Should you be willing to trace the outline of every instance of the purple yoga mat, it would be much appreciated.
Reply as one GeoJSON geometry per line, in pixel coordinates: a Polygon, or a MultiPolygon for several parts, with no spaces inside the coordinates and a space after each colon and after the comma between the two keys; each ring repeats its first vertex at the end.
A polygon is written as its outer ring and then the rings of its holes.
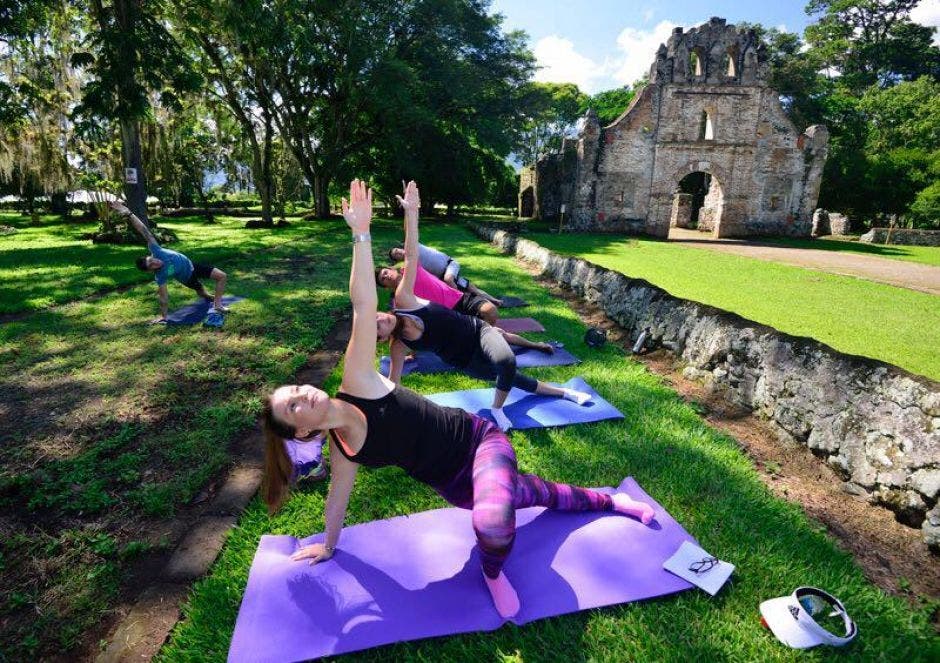
{"type": "Polygon", "coordinates": [[[544,332],[546,328],[539,322],[532,318],[508,318],[500,319],[496,324],[496,326],[508,332],[514,333],[529,332],[544,332]]]}
{"type": "MultiPolygon", "coordinates": [[[[458,633],[495,630],[505,623],[493,606],[482,577],[469,511],[449,507],[345,528],[333,559],[318,565],[290,561],[288,556],[301,546],[324,540],[322,533],[300,541],[290,536],[263,536],[255,555],[227,658],[231,663],[300,661],[404,641],[458,633]]],[[[520,596],[522,609],[511,621],[518,624],[570,612],[657,597],[690,589],[693,585],[661,568],[683,541],[696,541],[629,477],[617,489],[654,506],[657,515],[648,527],[629,517],[610,513],[558,513],[536,507],[517,511],[517,538],[504,570],[520,596]]]]}

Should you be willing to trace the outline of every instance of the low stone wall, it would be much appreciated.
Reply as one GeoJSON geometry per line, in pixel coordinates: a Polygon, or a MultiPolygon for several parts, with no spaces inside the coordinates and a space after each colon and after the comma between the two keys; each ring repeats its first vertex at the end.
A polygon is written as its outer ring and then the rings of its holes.
{"type": "MultiPolygon", "coordinates": [[[[940,246],[940,230],[896,229],[891,230],[890,239],[890,244],[895,245],[910,245],[933,246],[940,246]]],[[[888,236],[888,228],[873,228],[859,238],[859,241],[871,243],[884,244],[888,236]]]]}
{"type": "Polygon", "coordinates": [[[846,479],[844,489],[892,509],[900,521],[923,530],[925,541],[940,549],[940,384],[878,361],[842,354],[812,339],[793,337],[722,310],[678,298],[645,281],[631,278],[580,259],[556,255],[536,243],[487,226],[473,226],[477,234],[523,260],[536,264],[543,274],[571,288],[583,298],[602,307],[608,316],[636,337],[647,327],[652,342],[668,349],[687,363],[686,376],[703,379],[730,399],[767,418],[782,435],[804,445],[835,468],[846,479]]]}

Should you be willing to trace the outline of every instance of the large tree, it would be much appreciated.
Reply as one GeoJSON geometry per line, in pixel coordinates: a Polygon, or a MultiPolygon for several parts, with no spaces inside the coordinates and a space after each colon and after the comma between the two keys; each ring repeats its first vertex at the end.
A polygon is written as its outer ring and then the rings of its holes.
{"type": "MultiPolygon", "coordinates": [[[[193,29],[203,25],[227,55],[217,59],[218,76],[225,72],[242,98],[241,107],[252,109],[255,122],[270,119],[312,188],[317,214],[330,214],[330,182],[349,173],[353,166],[384,174],[387,184],[405,172],[422,177],[422,198],[430,205],[435,199],[454,203],[478,188],[474,177],[510,151],[515,142],[515,90],[531,73],[531,58],[518,35],[502,35],[498,19],[487,15],[488,2],[477,0],[411,0],[394,4],[381,0],[274,0],[202,3],[211,9],[193,29]]],[[[199,0],[181,0],[178,4],[192,11],[199,0]]]]}
{"type": "Polygon", "coordinates": [[[33,201],[38,194],[51,195],[55,212],[65,212],[65,194],[73,175],[69,162],[69,149],[77,149],[74,127],[69,115],[78,93],[79,80],[69,62],[74,46],[73,38],[78,18],[77,11],[65,5],[55,12],[41,4],[28,13],[20,12],[6,16],[8,22],[0,39],[5,45],[0,47],[0,182],[5,182],[26,201],[27,212],[34,212],[33,201]]]}
{"type": "Polygon", "coordinates": [[[83,99],[76,112],[87,117],[116,121],[120,127],[124,169],[128,174],[124,179],[124,194],[129,208],[142,219],[147,219],[146,202],[147,193],[140,138],[140,122],[146,118],[151,108],[150,93],[156,92],[165,106],[179,107],[178,94],[198,88],[200,81],[184,52],[166,28],[165,2],[138,0],[87,0],[90,21],[87,37],[88,50],[72,60],[88,67],[90,78],[83,90],[83,99]]]}
{"type": "Polygon", "coordinates": [[[806,13],[819,17],[817,23],[808,26],[805,32],[806,40],[822,63],[840,78],[840,85],[859,95],[870,85],[890,86],[900,80],[912,80],[922,75],[940,76],[940,50],[932,44],[933,28],[913,23],[908,15],[921,0],[810,0],[806,7],[806,13]]]}

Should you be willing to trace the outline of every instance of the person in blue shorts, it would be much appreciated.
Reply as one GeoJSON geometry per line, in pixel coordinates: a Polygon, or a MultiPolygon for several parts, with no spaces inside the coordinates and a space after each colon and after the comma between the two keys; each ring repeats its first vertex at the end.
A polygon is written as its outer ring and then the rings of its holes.
{"type": "Polygon", "coordinates": [[[142,271],[154,273],[154,278],[157,285],[160,310],[160,317],[152,321],[156,323],[165,323],[168,312],[168,295],[167,282],[171,278],[192,289],[205,300],[213,302],[214,310],[219,313],[225,313],[228,309],[221,303],[227,279],[226,273],[210,264],[198,262],[194,263],[184,254],[161,247],[147,226],[122,203],[114,200],[110,205],[117,213],[126,217],[131,225],[146,241],[150,255],[142,256],[136,260],[137,267],[142,271]],[[209,295],[200,280],[208,278],[215,282],[214,296],[209,295]]]}

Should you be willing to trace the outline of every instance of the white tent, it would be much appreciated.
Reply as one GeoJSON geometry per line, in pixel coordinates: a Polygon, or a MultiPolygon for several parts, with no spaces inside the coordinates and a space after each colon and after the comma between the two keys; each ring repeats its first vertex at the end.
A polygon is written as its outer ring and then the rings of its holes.
{"type": "Polygon", "coordinates": [[[105,191],[81,190],[77,190],[69,193],[67,197],[69,202],[73,204],[108,202],[110,201],[119,200],[118,196],[105,191]]]}

